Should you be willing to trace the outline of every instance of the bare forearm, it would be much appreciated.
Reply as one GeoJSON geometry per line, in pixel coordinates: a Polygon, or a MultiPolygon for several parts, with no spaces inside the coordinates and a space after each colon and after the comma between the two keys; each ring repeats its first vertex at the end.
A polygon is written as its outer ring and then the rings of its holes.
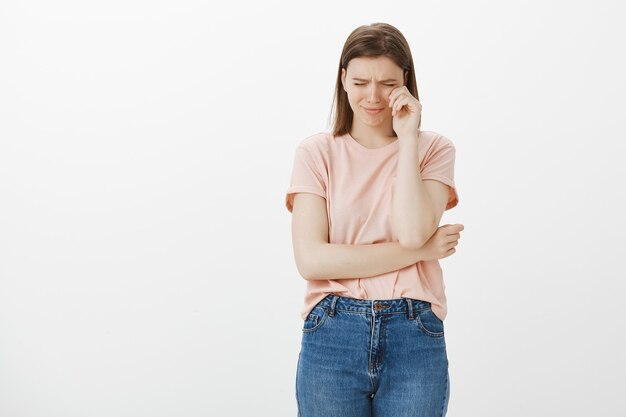
{"type": "Polygon", "coordinates": [[[399,241],[405,247],[419,247],[428,239],[433,227],[435,217],[429,195],[423,183],[419,169],[418,146],[418,138],[399,138],[401,146],[398,158],[396,178],[396,188],[392,205],[394,223],[393,226],[399,241]]]}
{"type": "Polygon", "coordinates": [[[381,243],[360,245],[340,244],[333,244],[329,243],[318,245],[308,253],[307,280],[357,278],[366,278],[392,271],[398,270],[420,261],[420,249],[410,249],[403,247],[397,242],[385,242],[381,243]]]}

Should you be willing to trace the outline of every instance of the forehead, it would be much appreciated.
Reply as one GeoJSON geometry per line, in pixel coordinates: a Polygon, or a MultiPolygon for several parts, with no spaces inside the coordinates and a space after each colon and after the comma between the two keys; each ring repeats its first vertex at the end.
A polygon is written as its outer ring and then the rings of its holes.
{"type": "Polygon", "coordinates": [[[402,68],[397,65],[389,58],[385,56],[378,56],[376,57],[361,57],[353,58],[348,64],[346,73],[347,72],[348,77],[371,78],[373,77],[379,80],[395,78],[401,79],[403,72],[402,68]]]}

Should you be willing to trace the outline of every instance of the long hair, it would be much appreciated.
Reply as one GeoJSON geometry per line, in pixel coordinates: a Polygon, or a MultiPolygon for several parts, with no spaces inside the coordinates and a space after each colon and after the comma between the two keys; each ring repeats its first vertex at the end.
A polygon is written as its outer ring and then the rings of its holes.
{"type": "MultiPolygon", "coordinates": [[[[341,81],[342,68],[347,69],[348,64],[353,58],[362,57],[371,57],[384,56],[389,58],[406,73],[406,87],[415,98],[419,99],[413,61],[408,43],[400,31],[392,25],[385,23],[371,23],[373,24],[359,26],[350,33],[344,45],[340,58],[333,102],[334,115],[333,126],[333,135],[338,136],[344,135],[350,131],[353,119],[353,112],[349,104],[347,93],[343,88],[341,81]]],[[[421,126],[421,117],[418,128],[421,126]]]]}

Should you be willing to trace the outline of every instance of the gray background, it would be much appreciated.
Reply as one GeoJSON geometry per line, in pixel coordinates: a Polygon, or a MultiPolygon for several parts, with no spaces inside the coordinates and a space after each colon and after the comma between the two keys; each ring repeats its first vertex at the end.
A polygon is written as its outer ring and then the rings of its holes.
{"type": "Polygon", "coordinates": [[[460,201],[441,221],[466,225],[455,255],[442,260],[449,304],[446,331],[451,381],[449,416],[626,416],[624,343],[625,173],[623,7],[619,1],[292,2],[117,1],[6,1],[0,7],[0,415],[4,417],[143,416],[296,416],[295,379],[305,282],[296,272],[291,243],[291,217],[283,204],[296,145],[305,137],[327,129],[340,50],[348,34],[358,25],[380,21],[392,23],[406,35],[414,55],[424,128],[447,135],[457,147],[456,178],[460,201]]]}

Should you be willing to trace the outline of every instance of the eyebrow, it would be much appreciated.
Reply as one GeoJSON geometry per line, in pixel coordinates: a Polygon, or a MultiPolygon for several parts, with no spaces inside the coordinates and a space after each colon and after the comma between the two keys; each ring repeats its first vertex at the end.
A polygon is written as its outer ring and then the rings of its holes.
{"type": "MultiPolygon", "coordinates": [[[[395,82],[398,80],[394,79],[386,79],[384,80],[379,81],[381,82],[395,82]]],[[[358,81],[368,81],[370,80],[354,77],[351,79],[358,81]]]]}

